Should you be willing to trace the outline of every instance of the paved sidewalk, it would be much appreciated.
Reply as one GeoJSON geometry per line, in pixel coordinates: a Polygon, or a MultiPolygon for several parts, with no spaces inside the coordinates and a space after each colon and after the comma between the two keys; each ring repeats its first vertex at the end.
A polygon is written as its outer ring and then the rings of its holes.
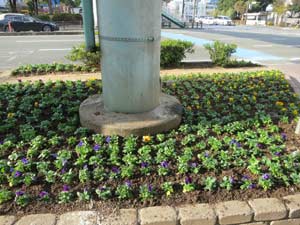
{"type": "Polygon", "coordinates": [[[281,71],[285,74],[286,79],[288,80],[296,93],[300,95],[300,64],[289,64],[287,65],[280,65],[269,67],[267,68],[272,69],[277,69],[281,71]]]}

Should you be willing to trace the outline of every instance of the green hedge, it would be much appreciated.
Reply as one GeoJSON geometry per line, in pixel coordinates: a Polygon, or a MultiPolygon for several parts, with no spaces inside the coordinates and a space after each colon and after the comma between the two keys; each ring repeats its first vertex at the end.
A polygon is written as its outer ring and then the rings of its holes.
{"type": "Polygon", "coordinates": [[[74,14],[64,13],[60,13],[58,14],[54,14],[52,18],[52,21],[78,21],[82,20],[82,16],[79,14],[74,14]]]}
{"type": "MultiPolygon", "coordinates": [[[[179,65],[184,58],[185,58],[187,53],[193,53],[194,51],[194,46],[192,42],[176,40],[172,40],[166,39],[168,40],[163,40],[161,43],[161,66],[164,67],[175,66],[179,65]]],[[[92,53],[88,52],[86,52],[84,43],[81,45],[73,47],[72,51],[71,52],[67,57],[69,60],[74,61],[78,61],[84,63],[85,65],[92,66],[100,68],[100,59],[101,53],[98,49],[100,49],[100,47],[98,43],[97,45],[97,51],[92,53]]]]}
{"type": "Polygon", "coordinates": [[[186,56],[187,53],[193,53],[194,51],[194,45],[192,42],[176,40],[170,40],[168,39],[161,42],[161,66],[164,67],[174,66],[178,66],[181,62],[186,56]]]}

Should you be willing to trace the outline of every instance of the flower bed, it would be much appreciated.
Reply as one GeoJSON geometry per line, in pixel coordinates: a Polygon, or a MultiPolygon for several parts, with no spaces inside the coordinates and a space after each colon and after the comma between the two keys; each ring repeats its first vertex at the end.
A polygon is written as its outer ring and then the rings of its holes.
{"type": "Polygon", "coordinates": [[[164,78],[163,91],[179,98],[184,107],[183,121],[179,128],[167,133],[141,137],[132,136],[125,138],[114,136],[108,137],[90,133],[87,129],[80,127],[78,113],[80,103],[90,95],[101,92],[101,82],[97,80],[71,82],[23,83],[0,85],[1,94],[0,99],[0,172],[0,213],[13,212],[21,208],[28,212],[37,212],[43,209],[47,211],[58,211],[63,208],[82,208],[82,202],[88,202],[92,199],[98,203],[126,206],[153,205],[169,203],[206,202],[287,194],[299,190],[300,178],[300,152],[297,150],[300,146],[299,136],[294,135],[295,119],[300,109],[298,97],[279,71],[266,71],[236,74],[194,75],[164,78]]]}

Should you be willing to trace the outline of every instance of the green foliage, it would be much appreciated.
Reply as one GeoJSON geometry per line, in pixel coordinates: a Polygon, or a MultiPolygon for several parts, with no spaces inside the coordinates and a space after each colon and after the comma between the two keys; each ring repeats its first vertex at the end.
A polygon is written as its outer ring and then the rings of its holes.
{"type": "Polygon", "coordinates": [[[52,21],[76,21],[80,21],[82,20],[82,16],[79,14],[63,13],[56,13],[58,14],[54,14],[52,18],[52,21]]]}
{"type": "Polygon", "coordinates": [[[226,44],[219,41],[216,41],[212,44],[205,44],[204,46],[209,52],[210,57],[213,63],[214,64],[219,66],[223,66],[223,67],[229,64],[231,55],[236,52],[236,49],[238,47],[234,44],[226,44]]]}
{"type": "Polygon", "coordinates": [[[100,62],[101,54],[100,47],[99,43],[97,43],[95,49],[92,51],[87,51],[85,48],[85,44],[82,44],[78,46],[74,46],[71,51],[69,55],[66,56],[66,58],[70,60],[75,62],[78,61],[84,64],[85,66],[97,69],[99,70],[100,66],[100,62]]]}
{"type": "Polygon", "coordinates": [[[100,69],[92,67],[86,65],[70,64],[54,63],[52,64],[32,64],[21,66],[20,66],[12,71],[11,74],[14,76],[22,75],[24,76],[39,75],[56,73],[71,72],[94,72],[100,69]]]}
{"type": "Polygon", "coordinates": [[[51,18],[49,14],[38,14],[40,15],[36,15],[35,17],[40,19],[44,21],[51,21],[51,18]]]}
{"type": "Polygon", "coordinates": [[[179,65],[184,58],[185,58],[187,53],[193,53],[194,51],[194,45],[192,42],[177,40],[165,40],[161,42],[161,65],[162,67],[175,66],[179,65]]]}

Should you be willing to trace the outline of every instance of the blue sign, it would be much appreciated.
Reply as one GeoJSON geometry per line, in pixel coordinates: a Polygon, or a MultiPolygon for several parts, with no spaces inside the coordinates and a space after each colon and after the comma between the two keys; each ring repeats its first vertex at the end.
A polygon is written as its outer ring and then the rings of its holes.
{"type": "Polygon", "coordinates": [[[60,4],[60,0],[52,0],[52,5],[59,5],[60,4]]]}

